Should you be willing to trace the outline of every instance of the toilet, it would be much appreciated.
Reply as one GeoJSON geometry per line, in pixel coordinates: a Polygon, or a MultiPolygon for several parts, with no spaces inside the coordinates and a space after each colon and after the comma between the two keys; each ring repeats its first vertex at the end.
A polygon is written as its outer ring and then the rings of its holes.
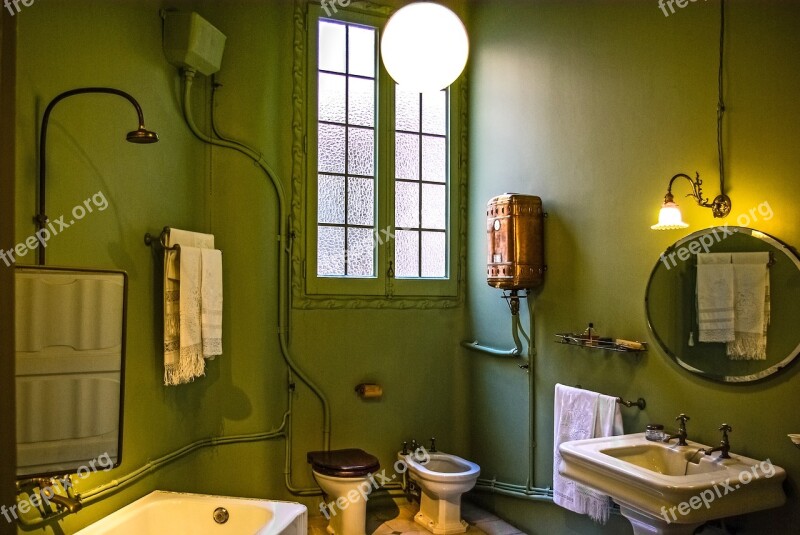
{"type": "Polygon", "coordinates": [[[446,535],[467,532],[468,524],[462,520],[460,514],[462,494],[473,488],[480,473],[480,466],[457,456],[440,452],[426,452],[422,459],[413,452],[403,456],[402,452],[397,455],[408,467],[409,477],[416,481],[422,492],[421,496],[420,511],[415,516],[415,522],[436,535],[446,535]]]}
{"type": "Polygon", "coordinates": [[[312,467],[312,473],[317,483],[324,493],[325,503],[331,506],[325,508],[329,521],[327,532],[331,535],[366,535],[366,500],[362,493],[372,490],[371,474],[378,470],[380,466],[377,458],[361,449],[344,449],[339,450],[307,452],[307,461],[312,467]]]}

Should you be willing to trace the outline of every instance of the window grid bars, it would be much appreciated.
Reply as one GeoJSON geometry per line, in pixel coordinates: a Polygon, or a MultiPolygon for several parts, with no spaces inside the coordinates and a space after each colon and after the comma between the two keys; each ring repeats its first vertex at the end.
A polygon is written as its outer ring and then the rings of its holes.
{"type": "MultiPolygon", "coordinates": [[[[318,73],[330,74],[345,77],[345,95],[344,124],[333,121],[318,120],[318,124],[323,124],[344,127],[345,140],[344,147],[344,173],[324,172],[317,170],[317,175],[322,174],[342,177],[344,184],[344,224],[328,223],[318,223],[318,227],[344,228],[344,272],[343,276],[347,277],[350,273],[349,248],[349,228],[369,229],[375,231],[375,217],[373,208],[373,226],[366,225],[350,224],[349,219],[349,177],[372,179],[375,185],[375,169],[372,176],[350,174],[349,161],[349,135],[351,126],[356,127],[350,123],[349,109],[350,97],[350,77],[376,82],[376,77],[372,77],[350,73],[350,24],[342,24],[345,28],[345,66],[344,73],[318,68],[318,73]]],[[[376,118],[372,127],[362,127],[373,131],[373,150],[374,152],[376,118]]],[[[372,275],[375,275],[375,259],[373,250],[372,265],[372,275]]]]}
{"type": "MultiPolygon", "coordinates": [[[[414,227],[396,227],[397,230],[414,231],[417,235],[417,259],[418,263],[416,276],[406,278],[422,278],[423,260],[422,232],[438,233],[447,235],[447,229],[436,229],[423,227],[422,211],[423,207],[423,185],[427,184],[445,186],[445,202],[448,206],[449,194],[447,185],[448,170],[446,169],[444,182],[427,180],[423,180],[423,136],[439,138],[447,141],[449,135],[426,133],[423,129],[423,93],[418,94],[419,102],[419,129],[415,131],[395,129],[395,138],[398,133],[417,136],[419,142],[418,163],[418,176],[415,180],[395,178],[395,182],[418,184],[418,225],[414,227]]],[[[447,102],[445,114],[449,114],[449,102],[447,102]]],[[[447,271],[447,258],[445,258],[445,276],[447,271]]]]}

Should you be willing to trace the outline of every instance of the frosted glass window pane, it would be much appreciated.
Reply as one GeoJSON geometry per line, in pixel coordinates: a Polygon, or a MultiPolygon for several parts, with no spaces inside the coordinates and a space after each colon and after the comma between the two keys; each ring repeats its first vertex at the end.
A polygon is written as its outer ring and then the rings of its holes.
{"type": "Polygon", "coordinates": [[[399,85],[395,85],[396,123],[395,130],[404,130],[408,131],[419,132],[420,128],[420,102],[419,93],[402,89],[399,85]]]}
{"type": "Polygon", "coordinates": [[[350,25],[349,28],[349,73],[352,74],[371,77],[375,77],[375,30],[371,28],[365,28],[350,25]]]}
{"type": "Polygon", "coordinates": [[[348,228],[347,269],[347,274],[351,276],[374,276],[374,234],[372,229],[356,228],[348,228]]]}
{"type": "Polygon", "coordinates": [[[372,226],[374,221],[374,180],[354,177],[348,177],[348,214],[347,223],[353,225],[367,225],[372,226]]]}
{"type": "Polygon", "coordinates": [[[345,173],[345,127],[341,126],[322,124],[318,124],[318,171],[322,172],[345,173]]]}
{"type": "Polygon", "coordinates": [[[395,182],[395,225],[399,228],[419,228],[419,183],[399,182],[395,182]]]}
{"type": "Polygon", "coordinates": [[[422,232],[422,262],[421,277],[445,277],[446,273],[446,252],[445,248],[446,242],[446,236],[444,232],[422,232]]]}
{"type": "Polygon", "coordinates": [[[395,163],[396,169],[395,174],[396,178],[414,180],[418,180],[420,175],[419,172],[420,165],[419,156],[419,135],[397,133],[395,143],[395,163]]]}
{"type": "Polygon", "coordinates": [[[422,180],[440,182],[446,182],[446,142],[445,138],[434,137],[430,136],[422,136],[422,180]]]}
{"type": "Polygon", "coordinates": [[[349,92],[348,123],[353,125],[374,127],[375,105],[375,81],[349,77],[349,92]]]}
{"type": "Polygon", "coordinates": [[[423,94],[422,132],[442,135],[446,135],[446,107],[447,103],[446,90],[436,92],[432,92],[423,94]]]}
{"type": "Polygon", "coordinates": [[[429,184],[422,184],[422,228],[446,230],[446,187],[443,185],[429,184]]]}
{"type": "Polygon", "coordinates": [[[345,190],[343,177],[326,175],[319,175],[318,182],[318,222],[323,223],[344,224],[344,198],[345,190]]]}
{"type": "Polygon", "coordinates": [[[374,176],[374,133],[372,129],[358,128],[348,128],[348,174],[352,174],[370,176],[374,176]]]}
{"type": "Polygon", "coordinates": [[[345,241],[344,228],[338,227],[318,226],[317,263],[317,274],[322,276],[345,275],[345,241]]]}
{"type": "Polygon", "coordinates": [[[319,26],[318,58],[319,65],[319,69],[344,73],[346,68],[345,56],[346,52],[346,25],[324,21],[320,21],[319,26]]]}
{"type": "Polygon", "coordinates": [[[318,113],[320,121],[325,121],[345,123],[345,93],[346,95],[345,77],[340,75],[320,73],[318,81],[318,113]]]}
{"type": "Polygon", "coordinates": [[[395,273],[395,277],[419,277],[419,233],[416,231],[411,231],[397,230],[395,236],[395,260],[396,258],[395,273]]]}

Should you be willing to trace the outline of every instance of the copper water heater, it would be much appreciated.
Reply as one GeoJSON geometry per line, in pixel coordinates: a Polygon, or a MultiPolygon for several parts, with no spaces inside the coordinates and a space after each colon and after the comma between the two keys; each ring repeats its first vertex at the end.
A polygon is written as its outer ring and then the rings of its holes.
{"type": "Polygon", "coordinates": [[[543,282],[545,269],[543,243],[543,213],[541,199],[536,196],[512,193],[508,193],[492,198],[487,204],[487,240],[488,244],[487,281],[490,286],[506,290],[529,289],[540,286],[543,282]]]}

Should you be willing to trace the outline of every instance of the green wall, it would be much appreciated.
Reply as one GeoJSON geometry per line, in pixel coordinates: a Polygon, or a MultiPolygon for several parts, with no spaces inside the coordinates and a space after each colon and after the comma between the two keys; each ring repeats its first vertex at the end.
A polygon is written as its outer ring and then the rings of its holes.
{"type": "MultiPolygon", "coordinates": [[[[667,18],[650,2],[476,2],[471,8],[469,267],[467,310],[294,310],[292,316],[292,354],[332,401],[332,447],[361,447],[376,454],[387,468],[401,440],[436,436],[442,449],[469,456],[481,465],[484,477],[525,484],[529,422],[536,422],[536,486],[552,484],[552,392],[555,381],[628,397],[647,397],[648,411],[625,410],[626,430],[639,432],[650,420],[668,423],[679,411],[691,414],[690,437],[705,443],[716,441],[718,423],[731,422],[734,451],[770,460],[789,471],[789,502],[784,508],[735,520],[751,533],[800,522],[797,491],[800,457],[784,435],[800,429],[796,410],[798,367],[756,386],[721,386],[687,375],[654,347],[645,355],[610,355],[554,345],[552,333],[580,329],[591,320],[604,334],[649,340],[643,309],[644,287],[659,253],[679,235],[649,231],[670,175],[698,170],[712,192],[716,175],[715,135],[717,3],[695,3],[667,18]],[[505,190],[541,195],[549,215],[546,228],[547,281],[536,299],[539,354],[535,366],[535,419],[528,412],[527,376],[512,362],[458,350],[457,342],[465,337],[500,346],[511,346],[507,306],[484,281],[485,244],[484,203],[505,190]],[[354,395],[353,386],[367,380],[383,384],[383,400],[364,404],[354,395]]],[[[124,143],[123,136],[133,126],[134,114],[123,100],[105,96],[76,96],[58,105],[51,120],[48,147],[48,213],[54,218],[100,190],[112,204],[108,210],[90,215],[50,243],[49,264],[124,268],[131,275],[123,465],[80,484],[85,490],[203,436],[265,431],[278,425],[286,405],[286,374],[275,335],[277,290],[274,194],[263,175],[246,158],[204,145],[190,136],[180,114],[181,83],[161,52],[160,1],[47,1],[28,6],[18,15],[16,233],[19,241],[33,232],[38,122],[44,107],[58,92],[80,86],[106,85],[130,91],[142,104],[148,127],[159,132],[162,142],[145,148],[124,143]],[[210,364],[205,378],[178,388],[163,388],[156,269],[141,236],[166,225],[215,233],[225,261],[224,355],[210,364]]],[[[798,7],[777,2],[736,2],[730,6],[726,60],[728,184],[735,216],[767,200],[776,216],[755,226],[794,244],[800,242],[796,207],[800,163],[793,142],[798,132],[798,7]]],[[[259,148],[288,187],[291,169],[293,7],[290,2],[206,2],[169,2],[196,10],[228,35],[215,111],[220,130],[259,148]]],[[[291,499],[283,484],[282,440],[202,450],[62,522],[63,533],[72,532],[155,488],[291,499]]],[[[591,533],[604,531],[553,505],[478,494],[478,500],[529,533],[591,533]]],[[[301,385],[295,393],[294,484],[313,485],[303,454],[322,445],[320,403],[301,385]]],[[[207,126],[208,85],[199,78],[193,95],[198,125],[207,126]]],[[[685,217],[696,229],[714,224],[708,211],[685,204],[685,217]]],[[[615,517],[604,532],[625,532],[627,523],[615,517]]],[[[300,500],[316,511],[314,498],[300,500]]]]}
{"type": "MultiPolygon", "coordinates": [[[[644,315],[643,299],[649,274],[660,253],[683,234],[677,231],[651,232],[669,178],[675,173],[699,171],[709,194],[717,191],[716,116],[719,3],[697,1],[666,18],[654,2],[608,2],[507,1],[475,3],[470,12],[471,59],[468,325],[474,338],[500,346],[511,346],[508,314],[498,292],[485,284],[485,201],[509,190],[540,196],[549,215],[545,227],[547,279],[536,299],[538,352],[535,368],[535,419],[529,415],[527,381],[515,363],[469,353],[471,385],[471,457],[482,466],[482,476],[525,484],[528,422],[536,419],[536,487],[552,485],[553,389],[557,382],[630,398],[646,397],[647,410],[623,409],[626,432],[639,432],[651,421],[671,425],[681,411],[690,415],[689,438],[706,443],[717,443],[719,423],[731,423],[733,451],[757,458],[768,458],[788,471],[786,506],[730,520],[744,533],[783,532],[800,522],[800,454],[785,436],[800,429],[800,413],[796,412],[799,366],[754,386],[724,386],[689,375],[654,346],[645,354],[612,354],[555,344],[554,332],[583,330],[589,321],[603,334],[652,342],[644,315]]],[[[729,223],[766,200],[776,216],[751,225],[797,246],[800,240],[796,199],[800,193],[800,159],[795,145],[800,131],[800,76],[796,68],[800,61],[800,4],[785,2],[728,2],[725,62],[726,97],[725,138],[728,192],[734,204],[729,223]]],[[[626,533],[631,529],[619,516],[603,529],[556,506],[481,494],[479,500],[528,533],[626,533]]],[[[691,231],[714,225],[711,213],[684,200],[681,204],[691,231]]],[[[676,199],[687,192],[688,184],[676,184],[676,199]]]]}
{"type": "MultiPolygon", "coordinates": [[[[135,127],[133,110],[119,97],[96,95],[71,97],[55,107],[48,132],[48,214],[54,219],[100,190],[111,203],[107,210],[91,214],[49,242],[47,264],[119,268],[130,276],[123,466],[80,482],[81,491],[133,471],[145,463],[202,437],[267,431],[278,426],[286,409],[287,375],[276,336],[277,267],[275,195],[265,176],[244,156],[204,145],[192,137],[182,119],[180,79],[161,51],[161,7],[193,8],[228,35],[215,110],[218,128],[225,133],[259,148],[290,190],[291,162],[294,13],[292,2],[197,2],[53,0],[35,3],[18,14],[16,233],[18,242],[32,233],[36,197],[38,124],[45,105],[60,92],[77,87],[106,85],[126,90],[141,102],[148,128],[158,131],[162,141],[149,147],[124,143],[124,134],[135,127]],[[158,282],[160,275],[142,236],[166,225],[214,233],[224,256],[224,354],[208,365],[206,377],[184,387],[163,387],[158,282]]],[[[466,454],[467,422],[455,409],[462,404],[467,372],[456,343],[463,328],[463,308],[444,310],[298,310],[293,312],[291,346],[295,358],[332,402],[332,447],[361,447],[377,455],[388,469],[403,439],[437,437],[441,447],[466,454]],[[386,393],[380,402],[359,401],[353,387],[367,380],[382,384],[386,393]]],[[[272,441],[201,450],[59,523],[64,533],[71,533],[152,490],[161,489],[297,500],[284,488],[284,441],[272,441]]],[[[319,402],[300,382],[294,396],[294,485],[314,486],[304,452],[322,448],[322,419],[319,402]]],[[[207,129],[210,90],[206,78],[196,79],[193,101],[197,123],[207,129]]],[[[303,498],[314,514],[318,498],[303,498]]],[[[33,254],[20,260],[32,264],[33,254]]]]}

